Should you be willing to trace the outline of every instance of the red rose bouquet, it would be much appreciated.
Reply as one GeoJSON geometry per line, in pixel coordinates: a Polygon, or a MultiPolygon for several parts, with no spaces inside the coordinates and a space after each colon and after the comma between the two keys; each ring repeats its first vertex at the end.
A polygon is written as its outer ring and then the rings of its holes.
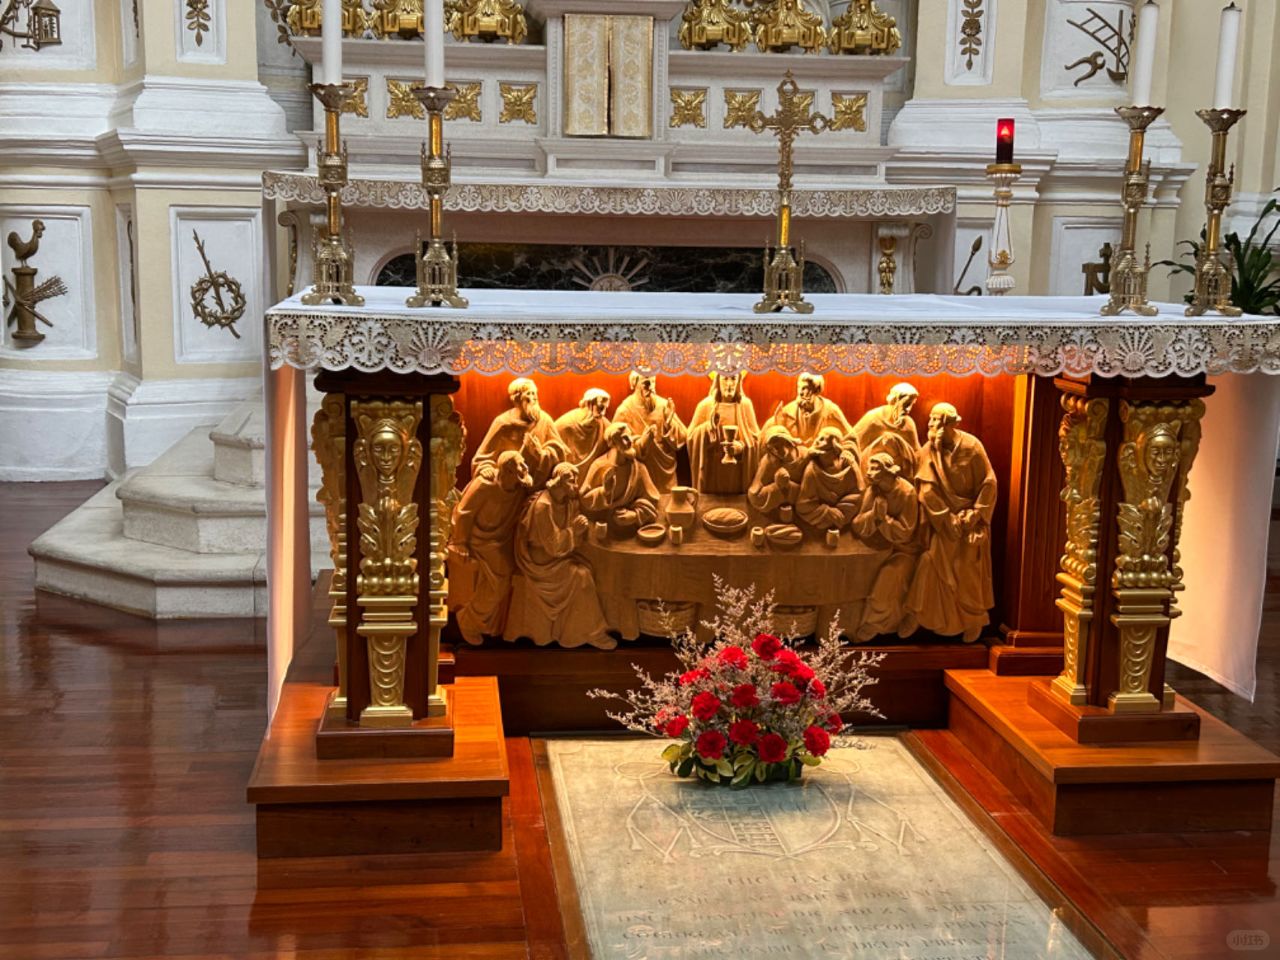
{"type": "Polygon", "coordinates": [[[697,639],[691,629],[671,636],[682,670],[656,680],[636,666],[640,687],[622,694],[594,689],[589,695],[620,700],[630,709],[608,715],[630,729],[676,740],[662,754],[674,774],[739,787],[770,780],[796,780],[805,765],[817,766],[835,741],[845,736],[842,714],[882,715],[862,693],[877,680],[868,673],[884,656],[862,652],[855,656],[841,643],[838,624],[833,622],[825,637],[804,654],[772,632],[775,618],[772,592],[757,600],[754,588],[731,588],[717,578],[718,614],[703,625],[714,637],[709,643],[697,639]]]}

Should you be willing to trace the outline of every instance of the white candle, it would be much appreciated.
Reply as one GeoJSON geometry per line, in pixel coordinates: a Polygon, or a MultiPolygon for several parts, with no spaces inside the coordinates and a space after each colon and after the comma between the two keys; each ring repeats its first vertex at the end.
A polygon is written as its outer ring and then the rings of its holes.
{"type": "Polygon", "coordinates": [[[1159,17],[1159,6],[1152,0],[1148,0],[1139,10],[1136,31],[1136,49],[1132,62],[1131,72],[1134,79],[1133,86],[1133,105],[1138,106],[1151,106],[1151,92],[1159,17]]]}
{"type": "Polygon", "coordinates": [[[328,84],[340,84],[342,80],[342,19],[341,0],[324,0],[322,11],[322,65],[320,82],[328,84]]]}
{"type": "Polygon", "coordinates": [[[1223,109],[1232,107],[1233,84],[1238,41],[1242,12],[1233,2],[1223,10],[1221,16],[1220,38],[1213,105],[1215,109],[1223,109]]]}
{"type": "Polygon", "coordinates": [[[443,0],[424,0],[424,45],[426,86],[441,88],[445,85],[444,72],[444,7],[443,0]]]}

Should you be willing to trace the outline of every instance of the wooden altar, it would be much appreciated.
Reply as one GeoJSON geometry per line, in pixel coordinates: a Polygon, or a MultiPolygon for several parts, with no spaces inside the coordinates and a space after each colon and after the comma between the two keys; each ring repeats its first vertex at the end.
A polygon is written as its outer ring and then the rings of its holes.
{"type": "MultiPolygon", "coordinates": [[[[1049,771],[1056,738],[1077,748],[1072,760],[1108,780],[1107,743],[1149,740],[1152,764],[1164,750],[1181,750],[1178,771],[1153,781],[1124,766],[1123,821],[1133,829],[1170,781],[1193,783],[1197,802],[1233,791],[1241,823],[1256,824],[1280,768],[1279,761],[1187,707],[1163,683],[1165,646],[1180,590],[1179,538],[1211,375],[1280,372],[1280,326],[1264,318],[1188,320],[1172,305],[1148,321],[1104,321],[1092,299],[814,296],[816,314],[803,318],[753,316],[749,296],[471,291],[470,310],[409,310],[402,289],[365,287],[366,307],[307,308],[293,298],[268,311],[270,680],[274,710],[296,636],[304,632],[310,584],[294,557],[306,556],[304,378],[313,371],[327,398],[313,432],[319,451],[336,450],[346,471],[325,470],[337,575],[329,618],[338,631],[338,699],[314,719],[321,732],[340,730],[371,757],[433,752],[385,745],[447,726],[460,743],[470,736],[449,713],[450,684],[436,682],[440,641],[453,637],[445,550],[449,514],[486,421],[505,406],[507,379],[523,376],[539,381],[544,409],[570,410],[585,386],[601,386],[620,399],[630,370],[656,375],[682,411],[706,390],[706,373],[746,373],[762,410],[790,398],[798,373],[825,374],[826,393],[856,416],[876,405],[896,380],[913,380],[925,411],[938,399],[954,402],[988,451],[1000,496],[991,520],[996,600],[981,645],[921,634],[875,647],[887,651],[877,702],[889,722],[963,727],[969,747],[1014,788],[1044,792],[1017,764],[1049,771]],[[363,585],[359,545],[396,484],[423,529],[397,569],[421,571],[422,585],[375,593],[363,585]],[[1045,736],[1029,739],[985,700],[987,687],[962,682],[976,667],[1003,682],[997,701],[1015,701],[1045,736]],[[369,708],[388,692],[369,675],[374,637],[402,637],[385,655],[402,658],[387,715],[369,708]],[[377,423],[401,422],[405,439],[378,464],[377,423]]],[[[605,726],[598,707],[586,707],[585,689],[626,683],[632,660],[659,669],[668,655],[659,641],[630,645],[639,625],[617,614],[608,618],[624,639],[617,650],[535,648],[490,638],[480,647],[457,644],[455,675],[497,674],[509,729],[582,729],[605,726]]],[[[732,569],[791,583],[804,568],[804,553],[770,555],[737,544],[704,552],[732,569]]],[[[607,592],[627,599],[680,591],[679,578],[707,574],[691,541],[648,583],[616,580],[607,592]]],[[[833,538],[827,551],[814,546],[813,563],[839,564],[850,604],[865,597],[874,551],[833,538]]],[[[1211,489],[1221,464],[1204,464],[1195,473],[1211,489]]],[[[592,543],[581,553],[649,550],[592,543]]],[[[1088,818],[1076,814],[1064,829],[1088,829],[1088,818]]],[[[1053,821],[1053,802],[1036,807],[1053,821]]]]}

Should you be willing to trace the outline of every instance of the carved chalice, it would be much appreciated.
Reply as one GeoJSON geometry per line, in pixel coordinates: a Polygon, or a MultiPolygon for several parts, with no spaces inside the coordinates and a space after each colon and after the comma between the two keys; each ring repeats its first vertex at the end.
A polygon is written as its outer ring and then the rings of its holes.
{"type": "Polygon", "coordinates": [[[738,460],[735,450],[735,445],[738,428],[736,425],[724,425],[722,429],[722,437],[721,442],[723,454],[721,463],[725,464],[737,464],[738,460]]]}

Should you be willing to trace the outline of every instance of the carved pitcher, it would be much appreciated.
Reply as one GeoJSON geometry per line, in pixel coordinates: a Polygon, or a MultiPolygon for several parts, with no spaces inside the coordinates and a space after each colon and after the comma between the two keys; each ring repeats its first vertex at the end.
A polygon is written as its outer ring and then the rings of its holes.
{"type": "Polygon", "coordinates": [[[695,488],[686,486],[676,486],[672,488],[666,510],[666,514],[669,525],[673,527],[680,527],[686,530],[692,529],[696,516],[697,510],[698,492],[695,488]]]}

